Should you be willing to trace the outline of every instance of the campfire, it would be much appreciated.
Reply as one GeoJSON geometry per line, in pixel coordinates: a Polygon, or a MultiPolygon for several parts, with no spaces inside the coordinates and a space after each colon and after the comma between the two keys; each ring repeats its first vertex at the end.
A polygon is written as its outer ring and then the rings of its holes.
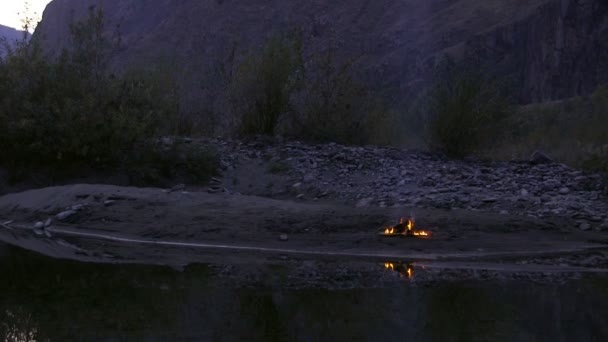
{"type": "Polygon", "coordinates": [[[416,237],[425,238],[431,236],[431,232],[423,230],[415,230],[414,227],[415,224],[413,219],[409,219],[401,218],[400,223],[397,225],[385,228],[381,234],[385,236],[401,236],[416,237]]]}
{"type": "Polygon", "coordinates": [[[385,269],[397,272],[402,277],[406,277],[409,279],[413,278],[414,274],[414,265],[401,262],[397,263],[389,262],[385,262],[384,265],[385,269]]]}

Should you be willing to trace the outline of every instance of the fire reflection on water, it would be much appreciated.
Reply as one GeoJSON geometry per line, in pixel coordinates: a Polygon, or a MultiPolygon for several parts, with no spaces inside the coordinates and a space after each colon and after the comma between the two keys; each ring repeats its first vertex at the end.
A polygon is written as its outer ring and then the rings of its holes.
{"type": "Polygon", "coordinates": [[[384,265],[385,269],[393,271],[399,273],[400,277],[405,277],[411,280],[414,276],[414,268],[413,264],[412,264],[401,262],[393,263],[395,262],[385,262],[384,265]]]}

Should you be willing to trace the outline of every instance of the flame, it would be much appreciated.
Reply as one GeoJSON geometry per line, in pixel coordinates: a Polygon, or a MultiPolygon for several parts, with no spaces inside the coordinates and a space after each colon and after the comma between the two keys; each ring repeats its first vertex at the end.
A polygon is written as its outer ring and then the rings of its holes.
{"type": "Polygon", "coordinates": [[[401,217],[398,225],[390,227],[386,227],[384,230],[384,235],[400,235],[422,237],[430,237],[431,232],[422,230],[414,230],[415,223],[413,219],[408,219],[401,217]]]}
{"type": "Polygon", "coordinates": [[[384,265],[386,269],[394,270],[394,264],[392,263],[385,263],[384,265]]]}

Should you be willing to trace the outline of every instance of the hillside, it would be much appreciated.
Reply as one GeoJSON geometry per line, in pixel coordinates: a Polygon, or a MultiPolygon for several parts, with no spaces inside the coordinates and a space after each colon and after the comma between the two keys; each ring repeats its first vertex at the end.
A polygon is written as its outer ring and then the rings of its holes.
{"type": "MultiPolygon", "coordinates": [[[[13,28],[1,25],[0,26],[0,39],[6,39],[7,42],[11,43],[15,41],[16,40],[22,39],[23,35],[23,31],[17,30],[13,28]]],[[[0,47],[0,56],[2,56],[4,52],[3,47],[0,47]]]]}
{"type": "MultiPolygon", "coordinates": [[[[518,85],[520,102],[527,103],[562,98],[592,92],[599,83],[608,82],[608,3],[600,0],[573,1],[569,0],[494,0],[481,2],[470,0],[435,0],[422,2],[415,0],[355,0],[344,3],[313,0],[303,1],[270,0],[266,1],[157,1],[112,0],[103,2],[109,30],[113,31],[119,23],[124,48],[115,62],[119,66],[156,60],[171,61],[181,67],[183,73],[200,76],[212,64],[223,57],[234,44],[241,52],[260,44],[273,33],[301,29],[309,52],[336,46],[344,56],[357,56],[369,82],[383,88],[394,98],[401,97],[429,79],[431,66],[437,61],[436,57],[446,53],[485,63],[511,77],[518,85]]],[[[83,16],[90,5],[96,4],[98,0],[54,0],[47,8],[37,32],[45,37],[49,47],[63,46],[67,38],[67,23],[83,16]]]]}

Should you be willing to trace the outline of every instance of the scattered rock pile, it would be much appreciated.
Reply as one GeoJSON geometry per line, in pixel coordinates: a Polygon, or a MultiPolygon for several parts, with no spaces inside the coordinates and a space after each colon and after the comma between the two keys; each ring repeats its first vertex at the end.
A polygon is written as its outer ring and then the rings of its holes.
{"type": "Polygon", "coordinates": [[[528,161],[512,161],[508,162],[473,160],[459,161],[446,159],[441,156],[428,153],[384,147],[349,147],[332,143],[315,145],[277,139],[258,138],[248,141],[210,139],[199,142],[215,145],[220,155],[223,172],[222,185],[225,191],[280,198],[292,198],[296,200],[325,200],[336,201],[355,206],[408,206],[426,208],[462,209],[535,217],[568,217],[574,219],[580,229],[608,230],[608,199],[602,195],[600,175],[586,173],[552,161],[548,156],[537,153],[528,161]],[[244,181],[263,183],[258,186],[239,187],[244,181]],[[272,165],[281,165],[279,175],[272,171],[272,165]],[[252,170],[256,167],[267,172],[258,175],[252,170]],[[268,192],[260,189],[274,189],[268,192]]]}

